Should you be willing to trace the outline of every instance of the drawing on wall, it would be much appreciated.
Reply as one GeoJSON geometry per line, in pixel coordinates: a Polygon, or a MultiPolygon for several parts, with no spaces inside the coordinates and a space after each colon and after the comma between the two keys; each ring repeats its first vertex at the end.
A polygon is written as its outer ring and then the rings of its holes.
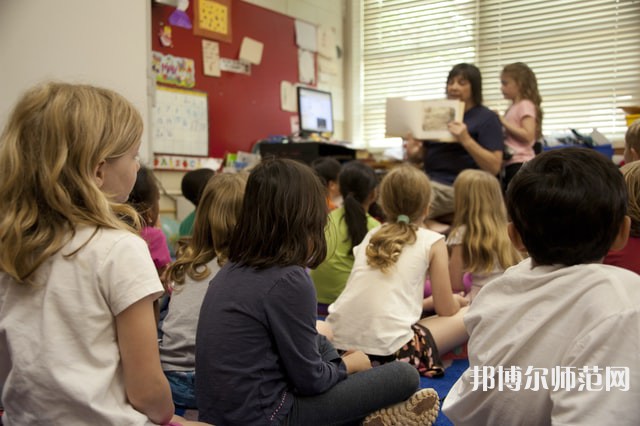
{"type": "Polygon", "coordinates": [[[232,38],[231,27],[231,0],[195,0],[194,5],[194,34],[204,37],[226,42],[231,42],[232,38]]]}
{"type": "Polygon", "coordinates": [[[156,75],[156,80],[161,83],[187,88],[191,88],[195,86],[195,72],[193,59],[171,56],[173,55],[164,55],[160,52],[152,51],[152,70],[156,75]]]}
{"type": "Polygon", "coordinates": [[[162,87],[158,86],[156,92],[156,101],[153,111],[152,146],[155,153],[201,156],[208,156],[209,134],[207,93],[162,87]]]}

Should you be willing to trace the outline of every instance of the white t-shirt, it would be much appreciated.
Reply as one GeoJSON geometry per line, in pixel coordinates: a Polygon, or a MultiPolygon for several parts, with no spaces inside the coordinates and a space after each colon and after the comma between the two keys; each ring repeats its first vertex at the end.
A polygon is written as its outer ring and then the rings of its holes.
{"type": "MultiPolygon", "coordinates": [[[[499,276],[503,273],[503,270],[497,261],[494,264],[493,270],[489,272],[477,272],[471,273],[472,285],[469,294],[469,300],[473,301],[482,287],[491,280],[499,276]]],[[[463,225],[454,230],[448,237],[446,243],[448,247],[450,247],[463,244],[463,240],[467,227],[463,225]]]]}
{"type": "MultiPolygon", "coordinates": [[[[640,276],[625,269],[599,264],[584,264],[568,267],[556,265],[532,267],[531,259],[526,259],[483,287],[464,318],[470,337],[468,348],[470,367],[453,386],[444,403],[444,412],[455,425],[485,425],[505,424],[532,425],[600,425],[611,424],[628,425],[637,424],[640,414],[640,276]],[[586,384],[586,374],[581,380],[580,373],[585,366],[590,368],[627,367],[630,388],[626,392],[615,388],[608,391],[567,390],[568,386],[552,376],[562,368],[575,373],[575,385],[586,384]],[[483,392],[481,383],[484,379],[474,374],[474,367],[504,369],[512,366],[521,370],[520,390],[497,390],[499,374],[495,375],[495,388],[483,392]],[[524,390],[529,379],[529,389],[539,383],[539,390],[524,390]],[[541,377],[546,373],[547,390],[543,388],[541,377]],[[473,390],[475,384],[481,388],[473,390]]],[[[606,372],[600,371],[603,385],[607,379],[606,372]]],[[[598,375],[590,376],[595,381],[598,375]]]]}
{"type": "Polygon", "coordinates": [[[376,227],[370,231],[360,244],[354,248],[355,260],[353,268],[344,290],[335,302],[328,307],[329,315],[326,320],[332,328],[334,336],[333,345],[340,349],[356,349],[372,355],[384,356],[393,354],[412,338],[414,333],[410,327],[421,318],[424,285],[429,264],[431,246],[437,241],[444,238],[441,234],[422,228],[418,228],[416,242],[411,245],[405,245],[395,265],[386,273],[367,265],[366,249],[371,237],[381,227],[376,227]]]}
{"type": "Polygon", "coordinates": [[[6,274],[0,272],[0,384],[4,384],[2,398],[5,413],[3,419],[4,425],[77,425],[84,424],[107,425],[152,425],[145,415],[135,410],[127,400],[116,332],[115,317],[135,302],[149,295],[160,295],[163,290],[146,244],[142,239],[126,231],[103,229],[90,238],[96,228],[80,227],[71,241],[37,270],[34,285],[18,285],[6,274]],[[86,243],[74,256],[64,257],[86,243]]]}

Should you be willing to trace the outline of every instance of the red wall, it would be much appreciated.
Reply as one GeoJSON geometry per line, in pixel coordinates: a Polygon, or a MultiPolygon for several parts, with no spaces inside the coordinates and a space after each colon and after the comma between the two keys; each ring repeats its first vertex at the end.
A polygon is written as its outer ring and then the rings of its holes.
{"type": "MultiPolygon", "coordinates": [[[[191,89],[208,93],[209,125],[209,157],[222,157],[226,152],[249,151],[256,141],[272,135],[290,133],[290,117],[296,113],[282,111],[280,107],[280,82],[284,80],[294,83],[298,81],[297,49],[295,42],[294,19],[239,0],[232,0],[231,16],[232,42],[228,43],[214,40],[220,44],[220,57],[238,59],[242,39],[246,36],[261,42],[264,46],[261,64],[251,66],[251,75],[222,72],[220,77],[210,77],[203,74],[201,37],[192,35],[194,31],[172,26],[173,47],[162,47],[158,35],[162,27],[160,23],[168,24],[168,19],[174,8],[155,4],[152,8],[152,50],[166,54],[194,59],[196,86],[191,89]]],[[[193,1],[187,11],[193,23],[193,1]]]]}

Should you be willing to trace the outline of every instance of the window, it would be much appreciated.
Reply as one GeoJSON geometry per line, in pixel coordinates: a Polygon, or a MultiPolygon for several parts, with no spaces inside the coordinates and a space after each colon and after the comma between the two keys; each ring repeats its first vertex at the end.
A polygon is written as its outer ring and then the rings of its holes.
{"type": "Polygon", "coordinates": [[[362,61],[362,137],[369,148],[396,146],[399,142],[384,138],[384,113],[386,97],[401,96],[443,98],[447,74],[452,65],[461,62],[472,62],[479,66],[483,74],[483,93],[486,107],[503,111],[508,105],[499,91],[499,76],[502,66],[515,61],[526,62],[536,73],[543,102],[543,131],[546,136],[573,128],[589,133],[594,126],[610,140],[621,141],[627,128],[621,106],[640,104],[640,2],[629,0],[462,0],[440,1],[409,0],[361,0],[362,61]]]}

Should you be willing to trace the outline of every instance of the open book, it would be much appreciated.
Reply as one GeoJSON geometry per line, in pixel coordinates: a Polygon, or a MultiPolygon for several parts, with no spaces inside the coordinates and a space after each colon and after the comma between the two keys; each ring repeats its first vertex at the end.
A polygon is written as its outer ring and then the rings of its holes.
{"type": "Polygon", "coordinates": [[[447,124],[452,121],[462,121],[464,113],[464,102],[457,100],[407,100],[403,98],[386,98],[386,137],[406,137],[410,132],[415,139],[445,142],[456,142],[455,138],[448,130],[447,124]]]}

